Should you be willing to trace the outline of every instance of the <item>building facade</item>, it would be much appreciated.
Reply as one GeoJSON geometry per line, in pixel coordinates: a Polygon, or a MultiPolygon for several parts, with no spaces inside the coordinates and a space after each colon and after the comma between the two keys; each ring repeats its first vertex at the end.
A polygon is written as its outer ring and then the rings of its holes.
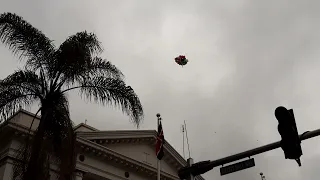
{"type": "MultiPolygon", "coordinates": [[[[157,176],[157,159],[155,153],[155,146],[156,130],[150,130],[116,131],[101,131],[82,123],[73,128],[77,133],[77,147],[79,150],[77,156],[76,173],[75,171],[76,180],[156,180],[157,176]]],[[[25,110],[20,110],[11,117],[6,123],[1,125],[0,130],[0,180],[8,180],[12,179],[12,167],[22,142],[34,132],[38,126],[40,117],[36,117],[32,125],[35,115],[25,110]],[[29,127],[31,130],[29,133],[29,127]]],[[[164,151],[165,155],[161,161],[161,180],[179,180],[177,173],[178,169],[187,165],[186,161],[167,141],[164,145],[164,151]]],[[[54,171],[56,166],[52,165],[51,180],[55,180],[54,171]]],[[[195,180],[204,180],[201,176],[197,176],[195,180]]]]}

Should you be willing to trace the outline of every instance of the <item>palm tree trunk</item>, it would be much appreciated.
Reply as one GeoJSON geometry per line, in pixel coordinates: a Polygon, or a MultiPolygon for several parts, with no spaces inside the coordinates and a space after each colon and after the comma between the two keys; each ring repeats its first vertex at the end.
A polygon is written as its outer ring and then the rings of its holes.
{"type": "Polygon", "coordinates": [[[42,151],[42,147],[44,139],[45,131],[45,122],[50,110],[49,108],[43,108],[41,111],[42,116],[41,117],[37,132],[36,132],[32,146],[30,157],[28,164],[27,170],[23,178],[25,180],[44,180],[42,176],[43,174],[43,164],[44,156],[43,158],[45,152],[42,151]]]}
{"type": "Polygon", "coordinates": [[[76,160],[76,156],[77,154],[75,150],[76,150],[76,135],[77,134],[73,133],[73,128],[72,131],[70,134],[70,136],[66,140],[67,142],[63,145],[67,146],[64,148],[64,152],[61,157],[59,180],[73,180],[74,178],[74,173],[76,160]]]}

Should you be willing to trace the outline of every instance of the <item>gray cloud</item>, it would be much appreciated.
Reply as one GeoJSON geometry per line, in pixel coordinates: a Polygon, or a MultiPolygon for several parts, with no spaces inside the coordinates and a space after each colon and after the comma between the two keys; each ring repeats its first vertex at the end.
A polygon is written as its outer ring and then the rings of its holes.
{"type": "MultiPolygon", "coordinates": [[[[86,30],[96,32],[106,50],[103,56],[119,67],[126,76],[126,80],[138,93],[147,113],[141,129],[156,129],[156,112],[162,113],[165,137],[178,151],[182,153],[180,126],[186,119],[191,149],[191,153],[195,161],[220,158],[278,140],[279,136],[276,129],[277,123],[273,115],[274,109],[279,105],[285,105],[295,109],[299,132],[315,129],[320,126],[316,113],[319,106],[319,59],[320,38],[318,21],[320,17],[319,2],[310,0],[304,1],[255,1],[251,0],[233,1],[168,1],[154,2],[142,0],[133,2],[97,1],[93,3],[88,1],[33,1],[26,3],[22,1],[1,1],[0,11],[17,12],[59,44],[68,36],[78,31],[86,30]],[[180,54],[186,54],[191,62],[185,67],[181,68],[174,63],[173,58],[180,54]]],[[[304,154],[302,158],[303,166],[299,169],[294,161],[285,160],[281,148],[255,157],[256,167],[219,178],[219,168],[205,174],[206,179],[258,179],[260,171],[264,173],[268,179],[293,179],[316,179],[319,175],[317,168],[320,147],[317,139],[303,143],[304,154]]],[[[78,124],[88,118],[88,123],[100,129],[134,129],[133,125],[127,122],[128,118],[112,108],[105,108],[98,105],[85,103],[74,93],[70,95],[72,117],[78,124]]],[[[1,62],[0,77],[4,77],[16,68],[17,62],[7,49],[0,45],[1,62]]]]}

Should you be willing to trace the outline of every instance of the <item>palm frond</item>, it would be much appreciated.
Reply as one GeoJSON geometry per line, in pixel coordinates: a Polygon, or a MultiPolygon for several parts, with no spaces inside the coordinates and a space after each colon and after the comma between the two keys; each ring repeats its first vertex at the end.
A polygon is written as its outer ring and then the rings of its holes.
{"type": "Polygon", "coordinates": [[[37,76],[34,72],[30,71],[17,71],[10,75],[5,79],[0,81],[0,118],[6,119],[13,113],[17,111],[20,107],[27,106],[31,105],[33,102],[41,97],[39,92],[41,88],[39,84],[39,80],[37,76]]]}
{"type": "Polygon", "coordinates": [[[68,38],[61,44],[59,49],[63,58],[67,59],[74,54],[69,54],[72,52],[81,57],[85,57],[82,55],[92,55],[101,53],[102,51],[101,43],[98,40],[97,36],[93,33],[89,33],[86,31],[82,31],[84,32],[79,32],[74,35],[73,35],[68,38]]]}
{"type": "Polygon", "coordinates": [[[0,119],[7,120],[10,115],[11,117],[11,115],[22,107],[29,106],[36,100],[34,94],[24,94],[18,89],[15,90],[13,89],[9,90],[5,90],[0,92],[0,119]]]}
{"type": "MultiPolygon", "coordinates": [[[[78,70],[80,74],[74,74],[75,78],[80,77],[85,78],[89,78],[99,76],[104,76],[110,78],[123,79],[124,77],[123,73],[114,65],[109,61],[107,61],[99,57],[95,57],[89,62],[91,63],[85,64],[78,70]]],[[[76,81],[78,80],[77,78],[76,81]]]]}
{"type": "Polygon", "coordinates": [[[13,51],[14,54],[20,55],[20,58],[27,57],[27,66],[34,67],[36,70],[44,65],[48,64],[49,58],[54,52],[54,47],[50,39],[49,39],[40,31],[32,26],[31,24],[24,20],[19,16],[15,14],[9,13],[4,13],[0,15],[0,41],[9,47],[9,49],[13,51]]]}
{"type": "Polygon", "coordinates": [[[72,68],[76,68],[73,70],[69,70],[68,73],[63,75],[59,82],[58,88],[61,88],[61,86],[66,85],[74,84],[76,82],[80,81],[84,81],[85,79],[89,79],[93,77],[102,76],[106,77],[107,78],[111,78],[123,80],[124,76],[120,70],[114,65],[110,62],[103,59],[99,57],[95,57],[87,64],[82,65],[84,66],[78,67],[69,67],[72,68]],[[77,74],[72,74],[72,73],[76,73],[77,74]]]}
{"type": "Polygon", "coordinates": [[[110,104],[114,105],[121,108],[124,113],[128,115],[135,124],[136,124],[138,128],[140,123],[143,118],[143,109],[140,101],[138,97],[134,91],[130,86],[126,86],[126,84],[120,79],[107,78],[102,76],[97,76],[99,77],[94,77],[90,79],[86,79],[86,80],[80,83],[80,85],[72,88],[66,89],[64,92],[75,89],[79,89],[82,96],[83,97],[87,98],[91,101],[99,102],[103,104],[103,105],[110,104]]]}
{"type": "Polygon", "coordinates": [[[81,71],[83,66],[87,66],[91,61],[92,57],[102,52],[102,48],[95,34],[84,31],[71,36],[65,41],[61,44],[59,48],[55,53],[55,59],[52,63],[50,71],[50,77],[55,78],[56,81],[61,76],[59,75],[63,75],[66,77],[72,74],[78,74],[79,71],[81,71]]]}
{"type": "Polygon", "coordinates": [[[25,94],[30,94],[32,93],[36,95],[40,98],[41,96],[41,92],[44,87],[42,86],[42,82],[38,75],[33,72],[35,71],[25,70],[18,70],[4,79],[2,80],[0,80],[0,91],[2,90],[15,89],[20,89],[21,92],[25,94]]]}
{"type": "Polygon", "coordinates": [[[18,88],[17,90],[5,90],[0,92],[0,118],[5,120],[15,112],[21,108],[22,107],[29,106],[34,102],[35,98],[33,98],[33,94],[24,94],[20,92],[18,88]]]}

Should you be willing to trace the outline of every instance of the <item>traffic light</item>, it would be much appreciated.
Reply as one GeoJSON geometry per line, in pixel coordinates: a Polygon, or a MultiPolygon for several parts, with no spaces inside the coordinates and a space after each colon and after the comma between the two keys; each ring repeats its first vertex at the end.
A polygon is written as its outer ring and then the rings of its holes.
{"type": "Polygon", "coordinates": [[[206,161],[202,161],[194,164],[189,167],[188,166],[186,167],[181,168],[178,172],[178,175],[180,179],[186,179],[191,173],[194,176],[196,176],[204,173],[213,169],[213,167],[210,160],[206,161]]]}
{"type": "Polygon", "coordinates": [[[276,108],[275,113],[276,119],[277,119],[279,123],[278,128],[279,133],[281,136],[281,148],[283,149],[285,156],[286,159],[292,159],[296,160],[299,166],[301,166],[300,158],[302,154],[301,143],[298,133],[296,124],[294,114],[292,109],[288,110],[284,107],[280,106],[276,108]]]}

